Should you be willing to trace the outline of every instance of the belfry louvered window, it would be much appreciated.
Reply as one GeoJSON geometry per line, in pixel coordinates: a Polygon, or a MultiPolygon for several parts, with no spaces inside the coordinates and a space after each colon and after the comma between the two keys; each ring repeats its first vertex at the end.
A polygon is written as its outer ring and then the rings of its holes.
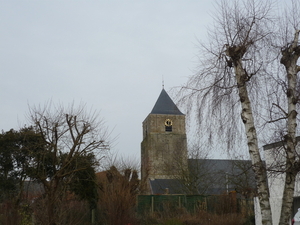
{"type": "Polygon", "coordinates": [[[172,132],[172,121],[170,119],[166,119],[165,124],[165,131],[168,132],[172,132]]]}

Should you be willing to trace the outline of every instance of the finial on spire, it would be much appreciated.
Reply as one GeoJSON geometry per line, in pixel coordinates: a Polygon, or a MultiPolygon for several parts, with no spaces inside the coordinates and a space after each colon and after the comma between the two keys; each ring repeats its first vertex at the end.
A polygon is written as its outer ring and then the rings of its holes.
{"type": "Polygon", "coordinates": [[[164,89],[164,78],[162,74],[162,89],[164,89]]]}

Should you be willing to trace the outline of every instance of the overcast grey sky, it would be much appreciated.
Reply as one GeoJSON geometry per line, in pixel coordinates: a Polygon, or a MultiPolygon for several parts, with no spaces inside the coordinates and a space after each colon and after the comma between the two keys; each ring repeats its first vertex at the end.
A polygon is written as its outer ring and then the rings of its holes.
{"type": "MultiPolygon", "coordinates": [[[[206,28],[211,22],[210,14],[213,7],[211,0],[181,0],[165,1],[161,0],[109,1],[75,1],[53,0],[20,0],[8,1],[0,0],[0,6],[0,73],[1,78],[0,87],[1,104],[0,117],[0,129],[6,131],[12,128],[17,129],[26,123],[25,115],[28,111],[28,105],[34,105],[43,104],[51,99],[55,103],[62,103],[66,105],[73,101],[77,103],[84,102],[87,106],[99,111],[109,127],[113,129],[112,136],[119,136],[112,149],[127,157],[140,158],[140,144],[142,140],[142,122],[151,111],[161,91],[163,75],[167,93],[172,87],[182,85],[196,67],[197,39],[205,39],[206,28]]],[[[181,108],[181,112],[185,113],[185,109],[181,108]]]]}

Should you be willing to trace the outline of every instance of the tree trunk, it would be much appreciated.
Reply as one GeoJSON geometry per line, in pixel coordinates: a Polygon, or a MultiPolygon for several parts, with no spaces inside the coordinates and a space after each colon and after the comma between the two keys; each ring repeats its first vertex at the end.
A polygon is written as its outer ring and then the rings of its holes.
{"type": "Polygon", "coordinates": [[[56,225],[55,218],[54,207],[55,209],[55,201],[54,194],[50,191],[48,194],[47,204],[47,208],[48,222],[49,225],[56,225]]]}
{"type": "Polygon", "coordinates": [[[272,216],[269,199],[269,194],[267,180],[267,176],[265,167],[261,159],[258,146],[256,129],[255,128],[251,105],[246,85],[247,75],[244,69],[243,69],[241,60],[236,60],[234,63],[234,68],[238,87],[240,100],[242,109],[241,116],[244,125],[247,138],[248,145],[248,149],[251,159],[257,185],[261,210],[262,220],[262,225],[272,225],[272,216]]]}
{"type": "Polygon", "coordinates": [[[56,199],[57,194],[58,180],[56,176],[56,179],[53,180],[48,183],[47,181],[44,181],[44,186],[47,198],[47,209],[48,225],[56,225],[57,216],[55,210],[57,203],[56,204],[57,198],[56,199]]]}
{"type": "Polygon", "coordinates": [[[296,44],[298,44],[299,34],[299,30],[295,32],[294,40],[291,45],[284,49],[282,53],[281,63],[285,66],[286,70],[288,83],[287,94],[288,105],[287,120],[287,135],[285,136],[285,140],[287,144],[286,149],[286,153],[285,178],[281,211],[280,222],[279,224],[282,225],[288,224],[291,217],[291,212],[293,201],[294,192],[295,184],[295,179],[298,172],[298,168],[295,168],[296,148],[296,140],[297,112],[296,105],[298,101],[298,97],[296,92],[297,84],[297,78],[298,68],[297,63],[300,53],[300,47],[296,44]]]}

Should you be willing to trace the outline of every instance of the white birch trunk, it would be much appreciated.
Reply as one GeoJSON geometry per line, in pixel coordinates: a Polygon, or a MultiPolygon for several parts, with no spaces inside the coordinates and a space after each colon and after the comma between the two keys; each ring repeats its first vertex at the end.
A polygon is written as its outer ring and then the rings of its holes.
{"type": "Polygon", "coordinates": [[[291,217],[291,212],[293,201],[295,182],[296,176],[299,170],[295,168],[296,150],[296,129],[297,123],[296,119],[297,115],[297,111],[296,106],[298,100],[297,92],[296,94],[298,68],[297,63],[300,53],[300,47],[297,46],[298,42],[299,35],[299,31],[296,31],[295,36],[293,42],[289,47],[282,51],[281,63],[285,66],[286,70],[288,83],[287,96],[288,103],[287,122],[287,127],[286,144],[287,142],[286,151],[285,180],[283,194],[282,204],[281,208],[280,225],[284,225],[289,224],[291,217]],[[296,48],[298,47],[298,53],[296,48]]]}
{"type": "Polygon", "coordinates": [[[255,128],[251,105],[246,85],[247,75],[244,69],[243,70],[241,59],[234,61],[234,66],[235,72],[239,93],[242,110],[241,116],[245,127],[245,131],[247,138],[248,148],[251,159],[257,185],[259,201],[261,210],[262,222],[263,225],[272,225],[272,216],[269,198],[269,191],[267,183],[267,179],[266,170],[260,156],[258,145],[256,129],[255,128]]]}

